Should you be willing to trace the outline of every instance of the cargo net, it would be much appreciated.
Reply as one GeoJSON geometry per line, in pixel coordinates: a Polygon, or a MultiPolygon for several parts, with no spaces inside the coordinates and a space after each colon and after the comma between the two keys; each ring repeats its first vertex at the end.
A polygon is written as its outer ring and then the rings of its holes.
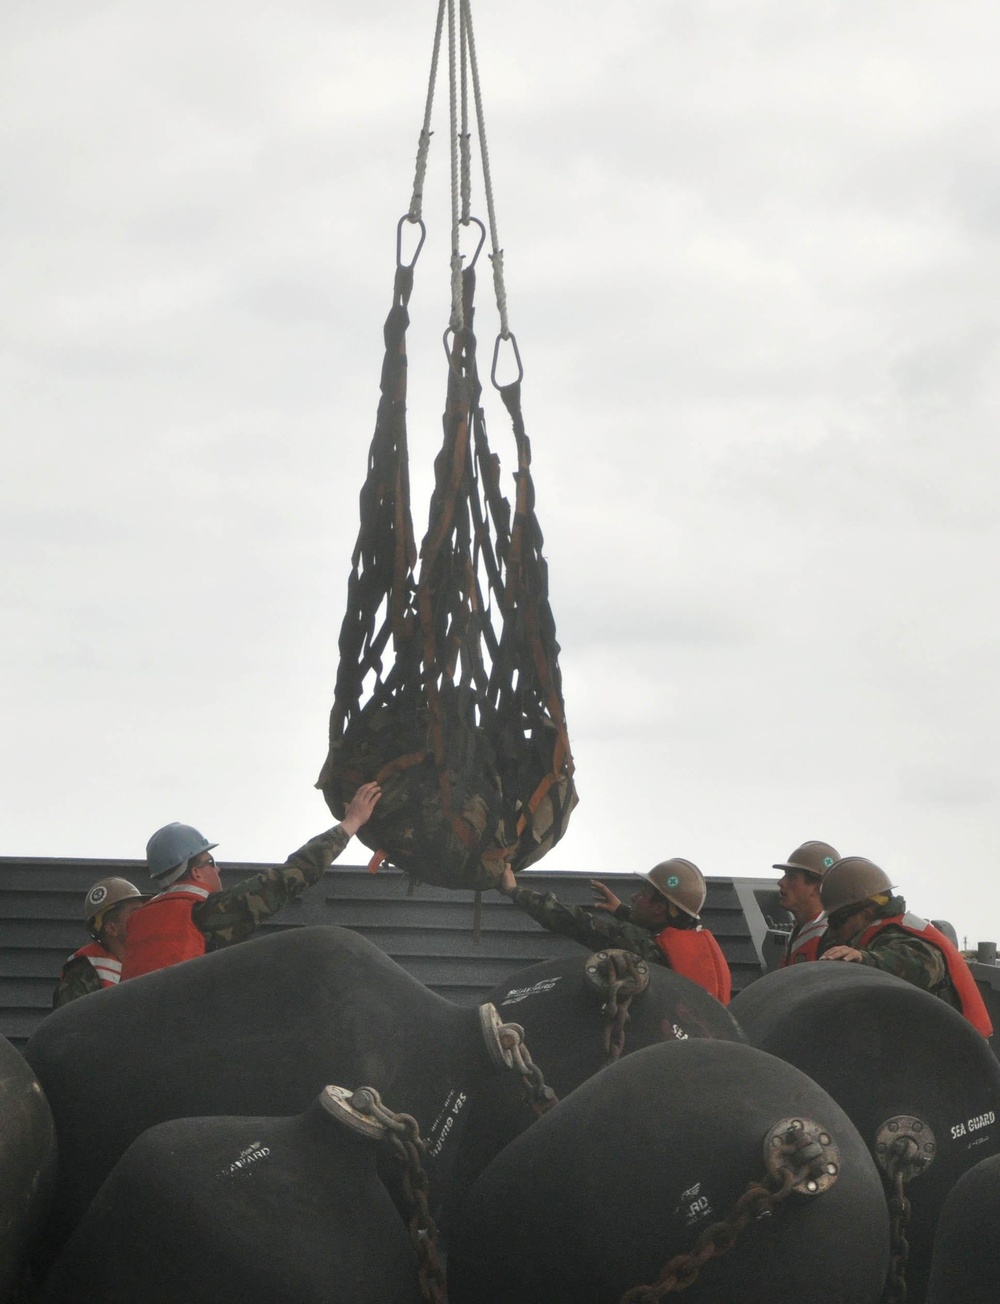
{"type": "Polygon", "coordinates": [[[475,263],[462,272],[462,326],[447,332],[448,376],[443,445],[435,461],[435,481],[417,577],[409,494],[405,416],[407,307],[414,269],[398,260],[393,306],[387,319],[380,403],[360,505],[361,522],[350,576],[327,758],[318,783],[338,819],[360,783],[375,779],[382,785],[382,798],[358,836],[376,853],[373,868],[383,859],[428,884],[478,890],[493,885],[507,863],[516,871],[540,859],[562,836],[577,800],[562,697],[556,637],[530,470],[530,448],[520,409],[521,362],[515,382],[497,387],[512,421],[517,457],[513,510],[501,491],[499,459],[490,450],[482,407],[473,321],[475,263]]]}
{"type": "Polygon", "coordinates": [[[359,836],[374,852],[371,869],[384,860],[426,883],[478,891],[494,884],[507,863],[516,871],[538,860],[562,837],[577,799],[563,704],[556,637],[520,402],[522,368],[515,338],[509,329],[469,0],[440,0],[410,209],[398,225],[393,303],[386,324],[380,403],[360,505],[360,523],[339,644],[340,658],[330,725],[330,749],[318,783],[337,819],[362,781],[379,780],[383,796],[359,836]],[[451,163],[451,321],[445,337],[448,371],[443,444],[437,457],[428,526],[417,561],[410,509],[406,423],[406,334],[414,268],[426,235],[421,213],[435,82],[445,16],[448,20],[451,163]],[[490,375],[512,420],[517,462],[513,512],[500,487],[500,467],[487,439],[473,325],[476,264],[487,228],[471,215],[469,87],[474,97],[500,327],[490,375]],[[516,362],[516,380],[501,386],[495,378],[502,344],[516,362]],[[467,265],[459,247],[462,232],[479,231],[479,242],[467,265]],[[418,236],[409,262],[401,251],[407,229],[418,236]]]}

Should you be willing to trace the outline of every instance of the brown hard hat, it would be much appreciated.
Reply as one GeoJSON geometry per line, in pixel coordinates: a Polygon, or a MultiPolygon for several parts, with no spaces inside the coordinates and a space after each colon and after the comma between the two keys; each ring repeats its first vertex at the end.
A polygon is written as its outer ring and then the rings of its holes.
{"type": "Polygon", "coordinates": [[[879,894],[891,892],[894,886],[888,875],[875,863],[863,857],[851,856],[837,861],[825,875],[821,889],[821,901],[825,912],[829,916],[849,905],[859,905],[879,894]]]}
{"type": "Polygon", "coordinates": [[[773,868],[783,870],[799,870],[822,880],[828,871],[840,858],[839,852],[831,845],[819,840],[812,840],[803,843],[790,854],[786,862],[774,864],[773,868]]]}
{"type": "Polygon", "coordinates": [[[706,897],[706,885],[700,870],[690,861],[680,858],[673,858],[658,864],[643,876],[662,896],[689,915],[698,919],[706,897]]]}
{"type": "Polygon", "coordinates": [[[100,928],[105,913],[113,907],[124,901],[133,899],[140,900],[148,899],[148,894],[142,893],[132,882],[120,877],[109,877],[96,882],[86,894],[84,905],[84,922],[89,929],[96,931],[100,928]]]}

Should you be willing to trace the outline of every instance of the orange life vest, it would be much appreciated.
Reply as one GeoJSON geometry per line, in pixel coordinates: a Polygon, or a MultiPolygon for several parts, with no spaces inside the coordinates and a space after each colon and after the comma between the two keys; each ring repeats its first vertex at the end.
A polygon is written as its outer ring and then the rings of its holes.
{"type": "Polygon", "coordinates": [[[802,926],[797,933],[793,930],[780,963],[780,968],[803,962],[818,960],[819,948],[827,928],[827,916],[822,912],[816,918],[802,926]]]}
{"type": "Polygon", "coordinates": [[[126,954],[121,973],[123,981],[203,955],[206,950],[205,936],[194,923],[192,917],[193,905],[211,895],[208,890],[197,885],[184,883],[168,889],[136,909],[129,918],[126,940],[126,954]]]}
{"type": "Polygon", "coordinates": [[[700,926],[692,929],[680,929],[668,926],[655,936],[654,941],[666,958],[670,968],[697,983],[724,1004],[728,1004],[731,994],[731,976],[728,964],[722,951],[712,933],[700,926]]]}
{"type": "Polygon", "coordinates": [[[985,1037],[992,1036],[993,1028],[989,1014],[975,980],[964,958],[946,936],[926,920],[909,912],[905,914],[876,920],[852,944],[856,949],[863,950],[867,943],[886,927],[893,925],[934,946],[942,952],[946,962],[949,977],[958,996],[962,1014],[985,1037]]]}
{"type": "Polygon", "coordinates": [[[78,950],[67,960],[60,975],[61,979],[65,977],[65,967],[73,960],[80,958],[88,959],[100,980],[101,988],[116,986],[121,978],[122,962],[97,942],[92,942],[78,950]]]}

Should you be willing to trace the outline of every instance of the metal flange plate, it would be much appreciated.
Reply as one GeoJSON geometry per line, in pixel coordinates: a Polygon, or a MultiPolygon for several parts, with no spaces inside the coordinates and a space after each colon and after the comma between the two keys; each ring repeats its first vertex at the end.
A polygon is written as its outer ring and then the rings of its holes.
{"type": "Polygon", "coordinates": [[[900,1171],[906,1182],[918,1176],[932,1163],[937,1151],[936,1140],[933,1131],[928,1123],[916,1116],[899,1115],[882,1122],[876,1133],[874,1155],[882,1170],[891,1176],[900,1171]]]}
{"type": "Polygon", "coordinates": [[[379,1141],[385,1137],[387,1129],[380,1122],[355,1107],[355,1097],[360,1097],[358,1104],[371,1099],[364,1087],[355,1093],[339,1086],[327,1085],[321,1093],[319,1099],[322,1106],[330,1116],[357,1133],[379,1141]]]}
{"type": "Polygon", "coordinates": [[[836,1181],[840,1171],[841,1161],[838,1147],[827,1129],[814,1121],[800,1118],[787,1118],[774,1125],[767,1134],[764,1144],[764,1159],[768,1172],[774,1177],[779,1178],[790,1169],[798,1175],[792,1189],[803,1195],[818,1195],[829,1189],[836,1181]]]}
{"type": "Polygon", "coordinates": [[[480,1024],[486,1049],[493,1064],[500,1069],[513,1069],[514,1059],[511,1049],[504,1043],[503,1031],[506,1026],[501,1019],[495,1006],[489,1003],[485,1003],[479,1006],[480,1024]]]}

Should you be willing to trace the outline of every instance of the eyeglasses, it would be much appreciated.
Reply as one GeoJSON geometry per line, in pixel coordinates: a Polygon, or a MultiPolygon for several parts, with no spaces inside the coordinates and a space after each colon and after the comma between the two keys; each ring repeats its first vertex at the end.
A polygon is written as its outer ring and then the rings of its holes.
{"type": "Polygon", "coordinates": [[[213,856],[209,853],[205,853],[203,856],[192,862],[189,866],[189,870],[210,867],[215,867],[216,863],[213,856]]]}

